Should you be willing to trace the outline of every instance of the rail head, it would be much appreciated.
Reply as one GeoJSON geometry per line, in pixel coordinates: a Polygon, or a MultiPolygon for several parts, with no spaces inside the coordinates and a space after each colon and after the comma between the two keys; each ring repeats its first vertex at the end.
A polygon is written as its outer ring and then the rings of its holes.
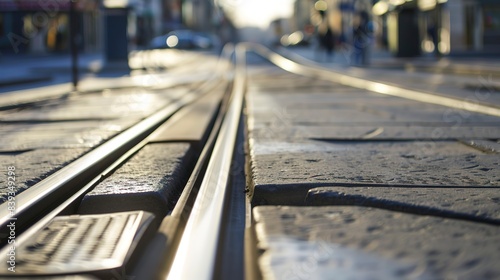
{"type": "Polygon", "coordinates": [[[204,177],[183,234],[170,271],[166,279],[170,280],[179,279],[212,279],[214,275],[214,269],[216,264],[220,232],[223,222],[223,211],[226,200],[226,193],[230,175],[230,171],[242,109],[245,87],[245,49],[244,45],[237,45],[236,50],[236,72],[231,100],[218,137],[204,177]]]}
{"type": "MultiPolygon", "coordinates": [[[[50,213],[53,209],[57,208],[54,204],[64,203],[64,200],[69,199],[75,193],[81,191],[77,188],[84,185],[83,181],[91,181],[95,176],[99,176],[103,170],[144,139],[160,125],[182,107],[194,101],[205,91],[220,79],[224,78],[227,65],[228,56],[227,51],[222,53],[211,77],[203,84],[160,110],[112,138],[28,189],[16,195],[16,205],[15,212],[10,211],[7,203],[0,204],[0,213],[7,213],[0,217],[0,234],[4,234],[8,230],[6,226],[12,220],[17,220],[18,233],[22,233],[30,225],[43,218],[42,215],[50,213]]],[[[6,244],[6,239],[2,238],[2,244],[6,244]]]]}

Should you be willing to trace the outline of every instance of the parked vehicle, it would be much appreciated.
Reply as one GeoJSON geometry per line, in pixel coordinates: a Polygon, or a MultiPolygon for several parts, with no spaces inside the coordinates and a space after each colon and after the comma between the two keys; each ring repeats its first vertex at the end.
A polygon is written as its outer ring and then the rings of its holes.
{"type": "Polygon", "coordinates": [[[167,48],[184,49],[209,49],[213,48],[215,43],[213,38],[208,34],[193,31],[189,30],[177,30],[161,36],[156,37],[150,41],[149,47],[155,49],[167,48]]]}

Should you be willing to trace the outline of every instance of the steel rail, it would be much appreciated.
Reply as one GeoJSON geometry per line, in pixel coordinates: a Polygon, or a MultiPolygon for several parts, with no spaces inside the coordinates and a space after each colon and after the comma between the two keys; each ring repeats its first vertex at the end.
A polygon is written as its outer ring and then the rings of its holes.
{"type": "Polygon", "coordinates": [[[236,47],[236,70],[231,100],[216,142],[197,196],[182,236],[170,271],[166,279],[170,280],[179,279],[213,279],[214,271],[216,265],[220,233],[223,221],[223,211],[226,200],[226,193],[230,175],[230,171],[242,109],[245,86],[245,47],[241,44],[236,47]]]}
{"type": "MultiPolygon", "coordinates": [[[[206,139],[197,161],[185,186],[171,213],[164,218],[158,230],[156,235],[148,246],[146,252],[135,267],[133,275],[143,279],[161,279],[167,276],[172,264],[177,249],[198,192],[217,138],[228,106],[231,92],[233,78],[228,76],[227,81],[229,82],[212,125],[211,130],[206,139]]],[[[226,44],[223,49],[222,54],[223,57],[230,57],[234,52],[234,45],[230,44],[226,44]]]]}
{"type": "MultiPolygon", "coordinates": [[[[8,236],[6,225],[11,221],[15,220],[18,234],[23,232],[28,226],[43,218],[47,214],[51,213],[60,204],[68,204],[68,198],[76,198],[75,194],[80,193],[82,186],[98,177],[102,177],[102,172],[144,139],[152,132],[182,107],[192,102],[212,88],[224,72],[224,58],[220,57],[219,62],[211,78],[201,85],[198,89],[187,94],[180,99],[175,101],[143,120],[82,156],[40,182],[16,196],[16,211],[13,216],[6,203],[0,205],[0,213],[7,213],[0,217],[0,236],[8,236]]],[[[1,244],[6,244],[4,239],[1,244]]]]}
{"type": "Polygon", "coordinates": [[[385,83],[368,80],[347,75],[333,70],[322,68],[318,66],[312,66],[301,64],[272,51],[262,45],[251,43],[245,43],[248,49],[255,52],[279,67],[289,72],[305,76],[313,77],[317,77],[347,86],[358,88],[386,95],[399,97],[416,101],[444,106],[467,111],[500,117],[500,108],[477,103],[473,102],[416,90],[409,89],[385,83]]]}

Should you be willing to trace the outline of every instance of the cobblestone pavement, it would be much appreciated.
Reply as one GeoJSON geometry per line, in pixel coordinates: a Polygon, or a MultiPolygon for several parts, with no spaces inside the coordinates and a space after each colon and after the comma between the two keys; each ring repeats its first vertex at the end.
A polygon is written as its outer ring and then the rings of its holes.
{"type": "MultiPolygon", "coordinates": [[[[257,264],[264,279],[495,279],[500,277],[500,271],[495,263],[500,257],[500,181],[499,118],[400,98],[381,95],[308,77],[298,76],[273,67],[255,63],[249,69],[249,86],[247,98],[254,224],[259,255],[257,264]]],[[[398,73],[399,85],[409,87],[413,84],[412,75],[398,73]]],[[[455,85],[449,85],[446,94],[452,96],[455,85]]]]}
{"type": "MultiPolygon", "coordinates": [[[[208,75],[212,74],[217,61],[216,57],[206,56],[202,65],[191,63],[201,54],[184,54],[175,60],[169,60],[171,71],[167,74],[156,69],[147,69],[135,76],[110,79],[94,80],[94,83],[84,82],[78,93],[68,93],[66,84],[6,93],[0,97],[0,159],[5,171],[8,165],[16,167],[16,194],[20,193],[102,143],[123,131],[164,107],[181,98],[208,75]]],[[[7,176],[0,176],[0,198],[6,199],[8,191],[6,181],[7,176]]],[[[141,59],[136,67],[153,67],[141,59]]],[[[165,65],[167,61],[155,61],[155,63],[165,65]]],[[[170,56],[164,53],[166,60],[170,56]]]]}
{"type": "MultiPolygon", "coordinates": [[[[250,200],[251,237],[245,249],[255,251],[255,274],[267,279],[499,279],[500,271],[497,264],[500,257],[500,119],[494,116],[379,94],[311,77],[301,76],[286,72],[255,56],[249,55],[245,115],[248,152],[246,159],[243,144],[235,148],[238,161],[233,162],[233,183],[239,187],[241,198],[245,182],[250,200]],[[247,182],[243,175],[244,159],[248,167],[247,182]]],[[[28,101],[43,90],[29,91],[23,98],[17,93],[6,93],[0,100],[0,158],[3,167],[15,165],[18,193],[31,187],[54,172],[160,109],[180,98],[214,69],[215,61],[195,54],[177,69],[163,73],[157,69],[145,69],[135,82],[134,77],[106,80],[101,88],[90,88],[78,94],[65,94],[50,92],[53,88],[46,88],[42,95],[48,100],[12,107],[10,100],[28,101]]],[[[177,135],[168,135],[160,130],[145,146],[85,196],[75,211],[80,214],[101,213],[139,209],[154,212],[160,218],[172,211],[171,197],[178,197],[194,163],[194,154],[199,153],[197,143],[204,133],[193,133],[192,127],[209,127],[209,121],[197,119],[213,113],[217,107],[210,96],[185,114],[191,117],[173,124],[177,135]]],[[[438,86],[424,85],[420,89],[463,99],[467,93],[457,77],[438,78],[438,86]]],[[[380,75],[401,86],[416,88],[425,82],[426,76],[387,71],[380,75]]],[[[0,196],[5,199],[7,192],[6,176],[0,175],[0,196]]],[[[244,210],[232,205],[240,216],[232,217],[242,223],[244,210]]],[[[153,68],[172,62],[165,57],[153,68]]],[[[345,72],[353,75],[363,70],[350,69],[345,72]]],[[[374,78],[374,72],[363,72],[366,78],[374,78]]],[[[227,247],[234,236],[228,234],[227,247]]],[[[491,94],[492,105],[498,99],[491,94]]],[[[468,77],[467,82],[478,77],[468,77]]],[[[247,263],[246,269],[254,269],[247,263]]]]}

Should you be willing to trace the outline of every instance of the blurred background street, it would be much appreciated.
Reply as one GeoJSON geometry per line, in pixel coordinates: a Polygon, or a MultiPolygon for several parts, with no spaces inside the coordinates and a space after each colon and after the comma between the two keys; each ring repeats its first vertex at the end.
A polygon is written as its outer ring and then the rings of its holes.
{"type": "Polygon", "coordinates": [[[307,57],[320,62],[330,62],[340,65],[370,67],[383,67],[395,69],[440,71],[446,69],[456,70],[455,63],[468,72],[483,65],[493,75],[497,74],[498,47],[500,43],[499,4],[494,1],[459,1],[427,0],[411,1],[389,0],[327,0],[323,1],[293,0],[266,1],[224,0],[211,1],[149,0],[124,1],[112,0],[78,0],[74,4],[75,18],[72,31],[70,17],[71,1],[39,1],[29,0],[15,1],[1,0],[0,5],[0,63],[2,92],[5,86],[18,85],[24,82],[40,83],[51,80],[55,83],[71,81],[68,70],[71,66],[71,42],[74,41],[79,57],[80,78],[91,76],[108,76],[127,75],[129,55],[132,51],[166,48],[219,51],[225,43],[244,41],[258,42],[271,47],[286,47],[291,49],[308,50],[307,57]]]}

